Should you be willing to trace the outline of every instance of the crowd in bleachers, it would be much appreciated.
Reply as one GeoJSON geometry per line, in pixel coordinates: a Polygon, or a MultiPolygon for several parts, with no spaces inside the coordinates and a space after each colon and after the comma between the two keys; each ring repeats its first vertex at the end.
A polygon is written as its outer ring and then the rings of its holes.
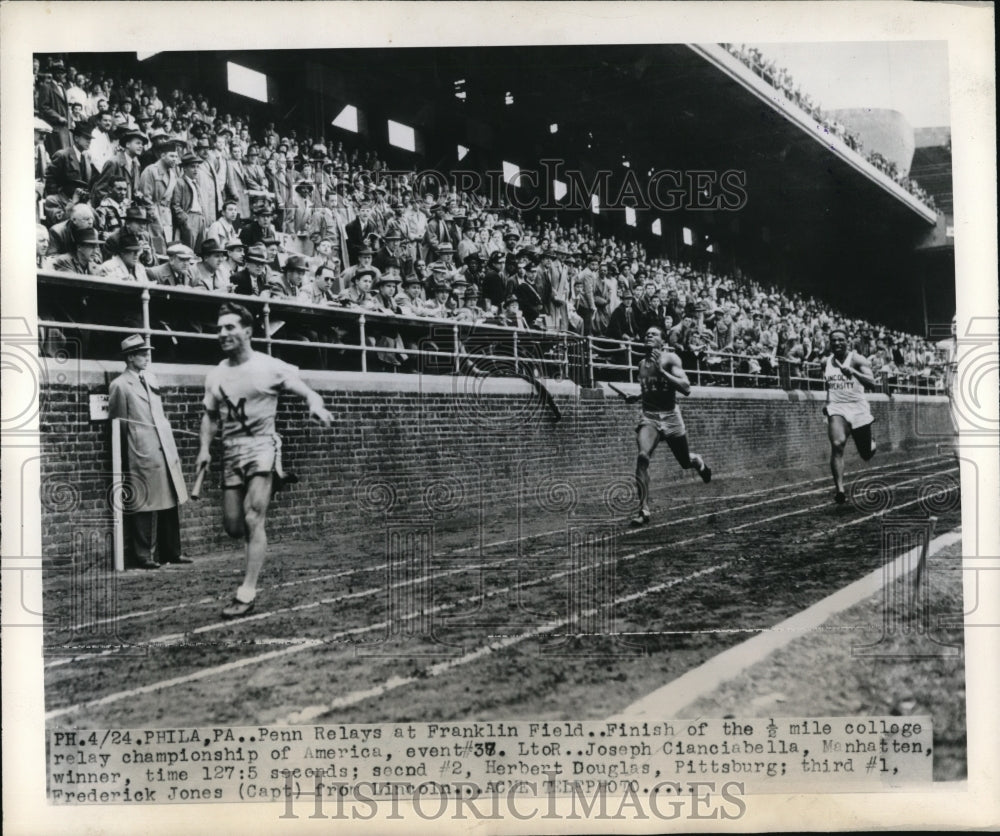
{"type": "Polygon", "coordinates": [[[937,211],[934,199],[916,181],[900,172],[894,163],[875,151],[866,152],[859,137],[822,109],[795,81],[790,72],[764,56],[759,49],[743,44],[722,43],[726,50],[810,116],[828,132],[837,136],[850,148],[865,157],[869,163],[892,179],[931,209],[937,211]]]}
{"type": "MultiPolygon", "coordinates": [[[[38,265],[53,270],[130,281],[135,280],[413,317],[445,318],[640,342],[647,327],[658,325],[689,367],[720,368],[734,354],[745,380],[766,379],[785,360],[795,375],[825,354],[830,330],[845,327],[854,346],[879,370],[900,381],[931,378],[939,358],[924,339],[842,316],[821,301],[764,285],[739,274],[726,276],[647,254],[642,244],[601,236],[580,220],[572,226],[489,203],[481,194],[428,191],[413,173],[390,173],[376,152],[251,123],[247,117],[220,111],[204,98],[131,79],[123,82],[79,72],[54,58],[43,67],[36,63],[35,175],[38,204],[38,265]]],[[[403,357],[406,348],[397,334],[383,333],[378,343],[403,357]]]]}

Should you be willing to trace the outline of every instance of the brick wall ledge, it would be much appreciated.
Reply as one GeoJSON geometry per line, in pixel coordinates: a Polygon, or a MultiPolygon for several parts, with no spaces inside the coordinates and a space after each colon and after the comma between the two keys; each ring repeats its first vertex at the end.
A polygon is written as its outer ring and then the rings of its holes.
{"type": "MultiPolygon", "coordinates": [[[[372,372],[322,371],[304,370],[302,376],[312,387],[325,391],[333,390],[361,392],[421,392],[431,394],[474,392],[478,394],[518,394],[529,390],[529,384],[524,380],[496,377],[476,378],[464,376],[400,374],[372,372]]],[[[819,402],[825,400],[825,392],[817,391],[692,386],[691,398],[698,399],[805,402],[819,402]]],[[[76,371],[65,368],[50,371],[49,382],[55,382],[58,373],[62,385],[102,385],[122,372],[125,364],[121,361],[82,360],[78,362],[76,371]]],[[[154,370],[161,383],[170,386],[201,386],[211,365],[165,364],[155,364],[154,370]]],[[[870,402],[916,403],[948,402],[945,395],[925,395],[868,393],[870,402]]],[[[546,380],[546,386],[553,395],[574,397],[580,393],[580,387],[568,380],[546,380]]],[[[590,396],[618,397],[603,381],[595,390],[590,390],[590,396]]],[[[639,384],[622,382],[614,385],[628,394],[639,394],[639,384]]]]}

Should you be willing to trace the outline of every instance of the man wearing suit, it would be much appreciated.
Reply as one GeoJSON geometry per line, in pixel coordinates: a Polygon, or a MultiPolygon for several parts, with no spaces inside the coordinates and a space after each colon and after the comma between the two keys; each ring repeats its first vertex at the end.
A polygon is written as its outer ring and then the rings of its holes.
{"type": "Polygon", "coordinates": [[[218,290],[226,290],[225,285],[220,286],[221,278],[219,268],[227,253],[226,248],[222,246],[215,239],[208,238],[202,243],[200,251],[201,261],[197,263],[192,271],[193,277],[192,287],[211,292],[218,290]]]}
{"type": "Polygon", "coordinates": [[[72,196],[81,183],[89,185],[95,173],[95,168],[90,159],[88,151],[91,143],[91,128],[85,123],[79,123],[72,130],[72,145],[53,154],[45,173],[45,194],[59,194],[68,198],[72,196]]]}
{"type": "Polygon", "coordinates": [[[51,158],[45,144],[46,138],[52,131],[51,127],[42,119],[35,117],[34,122],[34,163],[35,185],[36,194],[39,199],[44,195],[44,185],[45,173],[48,168],[51,158]]]}
{"type": "Polygon", "coordinates": [[[219,167],[219,157],[214,154],[208,136],[201,136],[197,141],[195,152],[203,164],[198,166],[193,173],[199,188],[199,194],[202,199],[202,209],[206,218],[213,219],[217,217],[224,196],[225,180],[225,169],[219,167]]]}
{"type": "Polygon", "coordinates": [[[167,263],[150,269],[146,271],[149,280],[160,284],[176,286],[189,286],[194,283],[190,269],[191,262],[195,256],[194,252],[187,246],[181,243],[174,243],[166,251],[168,258],[167,263]]]}
{"type": "Polygon", "coordinates": [[[100,265],[97,269],[96,275],[121,281],[137,281],[144,282],[148,281],[144,266],[138,260],[144,244],[136,237],[128,232],[119,238],[117,253],[100,265]]]}
{"type": "Polygon", "coordinates": [[[165,415],[156,379],[148,370],[151,348],[140,335],[132,335],[122,341],[121,346],[127,369],[109,385],[109,416],[122,420],[123,443],[123,476],[134,489],[122,493],[130,498],[125,501],[126,562],[127,568],[156,569],[163,564],[191,564],[191,560],[182,555],[180,536],[179,506],[188,500],[180,462],[170,424],[165,415]]]}
{"type": "Polygon", "coordinates": [[[379,235],[379,230],[373,218],[373,207],[370,201],[365,201],[360,207],[358,216],[346,225],[347,244],[349,257],[352,265],[358,264],[358,254],[362,248],[371,246],[369,239],[372,235],[379,235]]]}
{"type": "Polygon", "coordinates": [[[588,261],[587,267],[578,274],[576,281],[582,283],[582,293],[577,304],[576,311],[583,320],[583,336],[590,336],[593,332],[593,320],[596,309],[595,293],[599,282],[597,273],[598,259],[593,255],[588,261]]]}
{"type": "Polygon", "coordinates": [[[137,130],[125,128],[119,130],[117,137],[120,146],[111,159],[107,161],[96,177],[92,187],[93,201],[97,206],[103,197],[107,196],[115,179],[124,177],[128,185],[128,199],[133,202],[138,191],[141,169],[140,158],[148,141],[145,135],[137,130]]]}
{"type": "Polygon", "coordinates": [[[421,249],[421,257],[426,261],[430,262],[438,258],[440,248],[445,245],[452,246],[451,228],[445,218],[446,205],[440,202],[433,206],[431,220],[427,222],[421,249]]]}
{"type": "MultiPolygon", "coordinates": [[[[251,144],[247,150],[246,160],[243,168],[246,179],[246,187],[248,191],[265,192],[269,191],[269,185],[265,168],[261,163],[259,147],[251,144]]],[[[244,217],[250,217],[248,212],[244,217]]]]}
{"type": "MultiPolygon", "coordinates": [[[[250,207],[248,191],[252,187],[248,178],[245,165],[243,161],[243,147],[236,143],[231,150],[231,159],[228,160],[226,176],[225,191],[227,200],[235,200],[238,210],[238,215],[242,222],[246,222],[250,216],[250,207]]],[[[229,239],[230,235],[224,238],[219,238],[220,242],[229,239]]]]}
{"type": "Polygon", "coordinates": [[[95,214],[91,206],[85,203],[77,203],[70,209],[68,219],[49,228],[49,245],[47,255],[54,255],[70,253],[76,248],[74,236],[78,233],[88,229],[93,229],[95,225],[95,214]]]}
{"type": "Polygon", "coordinates": [[[266,247],[260,243],[250,246],[247,250],[245,259],[246,263],[243,268],[233,273],[230,277],[230,282],[234,287],[233,293],[245,295],[259,295],[266,286],[268,277],[267,256],[266,247]]]}
{"type": "Polygon", "coordinates": [[[178,178],[171,202],[171,208],[175,230],[180,241],[195,250],[199,249],[205,237],[206,223],[206,206],[210,203],[202,190],[201,181],[198,177],[198,169],[203,167],[204,163],[196,154],[187,153],[181,159],[182,175],[178,178]]]}
{"type": "Polygon", "coordinates": [[[273,225],[274,214],[264,201],[254,209],[254,220],[244,226],[238,236],[246,247],[250,247],[272,236],[276,237],[277,233],[273,225]]]}
{"type": "Polygon", "coordinates": [[[139,205],[131,205],[125,210],[124,227],[108,235],[103,244],[103,256],[105,260],[109,260],[120,252],[120,241],[126,235],[130,235],[140,242],[141,248],[139,256],[140,263],[147,268],[155,266],[157,262],[152,252],[147,231],[149,220],[146,209],[139,205]]]}
{"type": "Polygon", "coordinates": [[[178,178],[176,169],[180,160],[178,153],[178,141],[164,135],[154,144],[159,159],[145,168],[140,175],[139,190],[148,204],[150,216],[150,240],[155,251],[160,254],[164,254],[168,243],[172,241],[174,236],[171,202],[178,178]]]}
{"type": "Polygon", "coordinates": [[[47,138],[49,152],[53,154],[58,151],[68,147],[71,143],[70,130],[71,126],[70,108],[65,89],[66,71],[63,62],[59,59],[53,59],[49,65],[49,73],[39,77],[43,79],[39,87],[37,107],[38,113],[53,129],[47,138]]]}

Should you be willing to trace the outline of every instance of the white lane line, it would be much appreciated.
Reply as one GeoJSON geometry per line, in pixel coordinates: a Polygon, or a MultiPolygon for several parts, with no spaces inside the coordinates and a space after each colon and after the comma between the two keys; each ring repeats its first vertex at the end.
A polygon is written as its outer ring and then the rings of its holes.
{"type": "MultiPolygon", "coordinates": [[[[941,498],[959,489],[959,485],[955,485],[942,488],[935,492],[916,499],[875,512],[865,519],[880,517],[921,502],[941,498]]],[[[858,524],[866,520],[860,519],[845,522],[829,528],[821,532],[811,535],[806,539],[815,539],[819,536],[824,536],[838,530],[858,524]]],[[[958,468],[941,472],[944,473],[957,472],[958,468]]]]}
{"type": "MultiPolygon", "coordinates": [[[[865,517],[832,527],[828,527],[810,536],[810,540],[820,536],[824,536],[837,529],[851,525],[855,525],[877,516],[881,516],[890,511],[909,506],[925,500],[924,496],[917,499],[877,512],[865,517]]],[[[829,507],[829,502],[807,508],[754,521],[734,527],[728,531],[738,531],[750,527],[761,525],[779,519],[804,513],[824,507],[829,507]]],[[[924,480],[924,475],[895,483],[894,487],[901,487],[910,483],[924,480]]],[[[946,473],[957,472],[958,468],[954,468],[939,472],[933,475],[940,475],[946,473]]],[[[804,496],[820,491],[810,491],[799,495],[804,496]]],[[[931,496],[937,497],[938,493],[931,496]]]]}
{"type": "MultiPolygon", "coordinates": [[[[694,501],[671,507],[670,512],[714,502],[722,503],[777,492],[821,482],[829,482],[829,475],[767,489],[762,489],[742,494],[705,497],[694,501]]],[[[757,503],[753,503],[735,508],[722,508],[686,518],[676,519],[635,530],[626,530],[622,536],[630,536],[644,530],[652,530],[699,519],[718,514],[725,514],[771,503],[786,501],[792,497],[784,496],[757,503]]],[[[454,554],[468,553],[480,548],[490,548],[522,541],[526,542],[555,535],[565,534],[565,528],[553,530],[490,542],[482,545],[470,546],[454,550],[454,554]]],[[[866,469],[861,473],[865,475],[886,470],[897,469],[908,471],[932,468],[940,464],[939,460],[950,459],[950,456],[934,456],[916,465],[905,462],[896,462],[866,469]]],[[[794,495],[801,496],[824,492],[827,488],[820,488],[815,490],[794,495]]]]}
{"type": "MultiPolygon", "coordinates": [[[[166,634],[141,642],[142,647],[162,647],[180,644],[188,637],[224,629],[237,624],[268,619],[277,616],[376,595],[385,588],[380,586],[300,604],[257,613],[238,619],[214,622],[185,632],[166,634]]],[[[655,546],[620,558],[624,562],[666,547],[676,547],[770,522],[811,512],[827,506],[827,502],[743,524],[718,532],[710,532],[694,537],[655,546]]],[[[48,669],[64,666],[74,662],[109,656],[120,652],[121,648],[110,648],[97,653],[90,653],[78,656],[63,657],[46,662],[44,667],[48,669]]],[[[465,565],[419,578],[406,580],[393,585],[393,590],[421,584],[469,570],[465,565]]],[[[492,562],[489,566],[495,568],[519,559],[515,556],[504,560],[492,562]]],[[[922,476],[896,483],[896,488],[920,480],[922,476]]],[[[877,513],[851,522],[855,524],[882,514],[877,513]]],[[[556,573],[548,579],[560,578],[563,573],[556,573]]],[[[937,474],[954,472],[958,468],[952,468],[937,474]]],[[[825,529],[822,533],[826,533],[831,529],[825,529]]],[[[754,503],[750,508],[761,503],[754,503]]]]}
{"type": "MultiPolygon", "coordinates": [[[[473,595],[449,604],[444,604],[419,612],[409,613],[401,618],[408,620],[452,609],[466,603],[477,602],[483,597],[490,598],[518,589],[550,582],[557,578],[572,574],[581,569],[566,569],[539,579],[489,591],[483,595],[473,595]]],[[[638,592],[623,596],[604,607],[622,605],[661,592],[692,579],[716,572],[731,565],[737,560],[730,560],[694,572],[684,577],[659,583],[638,592]]],[[[139,690],[133,689],[108,695],[99,700],[58,709],[60,716],[96,704],[104,705],[142,693],[149,693],[171,687],[189,679],[182,677],[148,684],[139,690]]],[[[532,636],[550,632],[567,623],[569,619],[561,619],[549,623],[519,636],[506,637],[459,658],[470,661],[493,652],[521,641],[532,636]]],[[[674,548],[731,532],[727,531],[711,532],[671,543],[660,544],[616,558],[601,561],[600,566],[615,560],[622,563],[654,552],[674,548]]],[[[388,621],[342,631],[328,638],[315,640],[316,644],[330,644],[352,636],[356,636],[389,627],[388,621]]],[[[397,681],[393,679],[381,685],[355,693],[356,701],[369,698],[360,694],[377,695],[385,692],[386,686],[397,681]]],[[[204,669],[197,674],[197,678],[201,679],[228,671],[234,663],[228,663],[221,666],[204,669]]],[[[311,649],[314,645],[288,648],[275,652],[284,655],[311,649]]],[[[256,620],[267,613],[228,622],[221,622],[219,626],[226,626],[245,621],[256,620]]],[[[401,678],[389,691],[426,677],[412,678],[401,678]]],[[[330,709],[323,706],[315,706],[302,711],[323,713],[330,709]]],[[[444,665],[454,666],[460,660],[449,660],[433,667],[440,668],[444,665]]],[[[851,523],[859,523],[881,514],[874,513],[851,523]]],[[[299,606],[299,608],[310,608],[318,606],[318,602],[299,606]]],[[[599,611],[595,608],[581,614],[586,617],[599,611]]],[[[801,513],[801,511],[793,511],[772,519],[801,513]]],[[[826,507],[827,503],[813,507],[809,510],[826,507]]],[[[450,667],[439,670],[444,673],[450,667]]]]}
{"type": "Polygon", "coordinates": [[[193,673],[135,688],[128,691],[112,694],[80,704],[53,710],[45,714],[45,720],[54,719],[85,708],[92,708],[110,704],[128,696],[136,696],[200,680],[223,673],[303,651],[322,644],[321,640],[309,639],[304,644],[292,646],[224,664],[224,665],[200,670],[193,673]]]}
{"type": "MultiPolygon", "coordinates": [[[[722,652],[630,705],[612,719],[633,719],[652,716],[660,718],[681,717],[685,708],[799,637],[818,628],[832,616],[866,600],[880,590],[887,578],[899,578],[914,566],[922,548],[918,546],[894,561],[889,572],[884,565],[767,631],[722,652]]],[[[929,556],[961,540],[961,529],[955,529],[932,540],[928,550],[929,556]]]]}
{"type": "MultiPolygon", "coordinates": [[[[184,602],[159,608],[130,612],[107,618],[73,625],[68,629],[79,630],[137,618],[157,615],[181,609],[218,603],[218,598],[210,597],[191,602],[184,602]]],[[[645,530],[653,530],[705,518],[718,514],[725,514],[789,500],[784,496],[733,508],[723,508],[701,514],[644,527],[645,530]]],[[[354,568],[275,584],[272,589],[286,588],[306,583],[315,583],[356,574],[383,571],[386,567],[386,563],[369,568],[354,568]]],[[[690,507],[713,501],[726,502],[803,485],[826,480],[828,476],[787,485],[774,489],[764,489],[745,494],[705,498],[676,508],[690,507]]],[[[556,534],[565,534],[565,528],[557,530],[483,544],[482,548],[491,548],[516,542],[543,538],[556,534]]],[[[867,470],[866,473],[895,468],[906,470],[932,468],[934,464],[925,463],[916,468],[898,462],[867,470]]],[[[49,662],[47,666],[56,667],[73,661],[72,657],[49,662]]],[[[481,547],[475,546],[452,550],[452,554],[467,553],[481,547]]],[[[642,529],[624,531],[620,536],[630,536],[641,533],[642,529]]],[[[797,494],[801,496],[821,493],[823,489],[797,494]]],[[[60,628],[57,633],[67,628],[60,628]]]]}
{"type": "MultiPolygon", "coordinates": [[[[220,603],[217,597],[208,597],[194,601],[188,601],[153,609],[130,612],[107,618],[85,622],[70,626],[68,630],[78,630],[151,615],[156,615],[184,608],[220,603]]],[[[353,574],[372,571],[368,569],[355,568],[321,575],[313,575],[295,580],[274,584],[272,589],[285,588],[306,583],[315,583],[353,574]]],[[[65,628],[60,628],[57,632],[62,632],[65,628]]]]}
{"type": "MultiPolygon", "coordinates": [[[[440,662],[429,667],[419,676],[393,677],[380,684],[338,697],[326,705],[310,706],[276,721],[277,725],[308,722],[328,712],[349,707],[409,685],[437,677],[445,673],[521,643],[556,631],[570,623],[570,618],[550,621],[524,633],[501,637],[460,657],[440,662]]],[[[699,570],[681,578],[657,584],[646,589],[617,599],[612,602],[581,612],[581,617],[586,618],[596,614],[600,609],[614,606],[654,594],[703,576],[717,572],[729,566],[733,561],[726,561],[714,566],[699,570]]]]}

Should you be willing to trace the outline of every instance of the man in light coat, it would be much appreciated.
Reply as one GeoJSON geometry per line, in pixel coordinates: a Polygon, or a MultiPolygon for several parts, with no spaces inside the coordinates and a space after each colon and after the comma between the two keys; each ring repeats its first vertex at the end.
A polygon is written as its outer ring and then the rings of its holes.
{"type": "Polygon", "coordinates": [[[140,175],[139,190],[147,202],[150,222],[149,234],[152,247],[158,254],[165,255],[167,246],[173,241],[174,233],[171,203],[177,184],[177,167],[180,161],[177,141],[164,135],[154,146],[159,159],[145,168],[140,175]]]}
{"type": "Polygon", "coordinates": [[[156,569],[163,564],[187,564],[193,562],[182,555],[180,533],[179,508],[188,498],[180,462],[170,424],[164,413],[158,384],[153,374],[147,372],[151,357],[151,348],[140,335],[131,335],[121,342],[127,369],[109,385],[109,415],[122,421],[122,431],[126,441],[123,447],[123,474],[132,488],[122,490],[126,538],[126,564],[127,568],[156,569]]]}

